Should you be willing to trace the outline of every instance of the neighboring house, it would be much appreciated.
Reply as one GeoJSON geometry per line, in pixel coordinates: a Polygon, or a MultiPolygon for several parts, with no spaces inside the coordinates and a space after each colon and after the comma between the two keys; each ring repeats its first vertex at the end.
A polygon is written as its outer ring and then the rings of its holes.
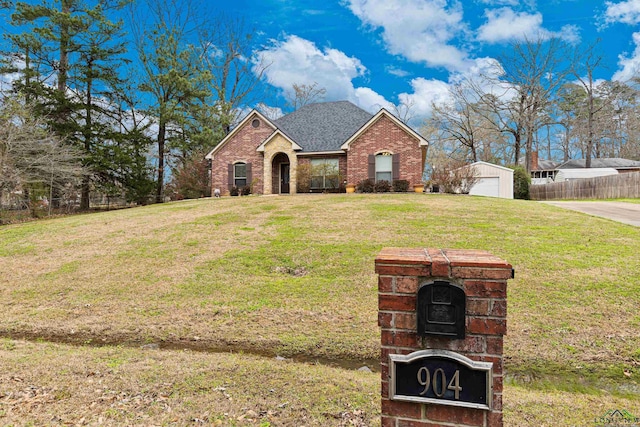
{"type": "Polygon", "coordinates": [[[470,164],[476,171],[477,182],[471,188],[469,194],[473,195],[504,198],[509,199],[513,199],[513,170],[502,166],[480,161],[470,164]]]}
{"type": "MultiPolygon", "coordinates": [[[[633,172],[640,171],[640,161],[636,161],[622,158],[593,158],[591,161],[591,168],[609,168],[614,169],[619,173],[633,172]]],[[[561,164],[556,168],[560,170],[565,169],[585,169],[586,161],[585,159],[578,159],[576,160],[570,160],[561,164]]]]}
{"type": "MultiPolygon", "coordinates": [[[[530,173],[531,175],[533,185],[542,184],[553,182],[557,173],[557,168],[561,163],[550,160],[539,159],[538,152],[532,152],[532,169],[530,173]]],[[[524,158],[521,163],[524,167],[524,158]]]]}
{"type": "Polygon", "coordinates": [[[585,168],[579,169],[570,168],[566,169],[558,169],[555,177],[554,182],[558,182],[569,181],[577,179],[582,179],[613,175],[618,175],[618,170],[611,168],[585,168]]]}
{"type": "Polygon", "coordinates": [[[532,184],[546,184],[552,182],[564,181],[570,179],[588,178],[628,172],[640,171],[640,162],[621,158],[593,158],[591,161],[591,167],[586,169],[586,159],[569,160],[563,163],[549,160],[539,160],[537,151],[532,154],[532,169],[531,174],[532,180],[532,184]]]}
{"type": "Polygon", "coordinates": [[[212,190],[217,188],[227,195],[233,187],[251,186],[252,192],[260,194],[295,194],[297,190],[297,170],[302,165],[308,165],[313,172],[310,182],[310,191],[319,191],[335,190],[346,184],[355,184],[366,179],[394,181],[399,179],[409,181],[410,186],[421,183],[428,142],[415,131],[384,109],[373,115],[346,101],[310,104],[276,120],[270,120],[256,110],[252,110],[206,157],[211,160],[212,190]]]}

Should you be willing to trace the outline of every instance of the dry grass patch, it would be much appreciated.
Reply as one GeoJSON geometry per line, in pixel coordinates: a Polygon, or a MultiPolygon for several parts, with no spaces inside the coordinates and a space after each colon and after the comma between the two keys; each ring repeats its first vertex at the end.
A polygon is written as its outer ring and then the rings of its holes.
{"type": "Polygon", "coordinates": [[[506,385],[503,396],[505,425],[511,427],[557,427],[596,426],[596,419],[601,418],[608,410],[625,410],[636,416],[640,416],[640,400],[633,398],[621,398],[604,395],[595,395],[548,390],[544,391],[537,391],[518,386],[506,385]]]}
{"type": "MultiPolygon", "coordinates": [[[[114,347],[81,347],[2,339],[0,343],[0,358],[3,368],[0,372],[0,425],[95,425],[108,426],[131,425],[297,426],[380,426],[379,374],[242,354],[218,354],[183,351],[114,347]]],[[[640,401],[635,399],[552,390],[539,391],[509,384],[504,389],[504,411],[505,427],[545,426],[554,427],[595,425],[594,419],[613,409],[624,409],[637,416],[640,412],[640,401]]]]}
{"type": "Polygon", "coordinates": [[[4,363],[0,375],[0,425],[95,425],[108,426],[131,425],[180,425],[271,426],[372,426],[379,425],[379,374],[346,370],[246,355],[212,354],[183,351],[147,350],[117,347],[87,348],[9,340],[1,340],[0,345],[0,359],[4,363]]]}

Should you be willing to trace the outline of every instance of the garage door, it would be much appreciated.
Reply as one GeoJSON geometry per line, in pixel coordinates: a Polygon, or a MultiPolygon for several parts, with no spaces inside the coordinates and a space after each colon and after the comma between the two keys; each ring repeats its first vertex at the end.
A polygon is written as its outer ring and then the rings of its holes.
{"type": "Polygon", "coordinates": [[[471,188],[470,193],[472,195],[495,197],[500,197],[500,177],[485,177],[479,179],[477,183],[471,188]]]}

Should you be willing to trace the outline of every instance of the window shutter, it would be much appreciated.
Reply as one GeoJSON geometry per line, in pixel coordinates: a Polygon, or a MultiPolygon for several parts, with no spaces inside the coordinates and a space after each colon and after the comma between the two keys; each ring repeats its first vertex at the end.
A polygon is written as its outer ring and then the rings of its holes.
{"type": "Polygon", "coordinates": [[[232,164],[228,164],[228,186],[230,191],[233,186],[234,186],[234,165],[232,164]]]}
{"type": "Polygon", "coordinates": [[[392,179],[395,180],[399,180],[400,178],[400,154],[393,154],[392,157],[392,179]]]}
{"type": "Polygon", "coordinates": [[[252,178],[252,164],[250,163],[246,163],[246,178],[247,186],[251,186],[252,178]]]}
{"type": "Polygon", "coordinates": [[[368,157],[368,179],[373,180],[375,180],[375,155],[371,154],[368,157]]]}

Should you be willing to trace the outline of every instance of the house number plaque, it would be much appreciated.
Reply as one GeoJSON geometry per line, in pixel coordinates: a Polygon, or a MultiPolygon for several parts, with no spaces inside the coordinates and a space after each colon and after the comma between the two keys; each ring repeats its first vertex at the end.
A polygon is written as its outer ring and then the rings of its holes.
{"type": "Polygon", "coordinates": [[[390,399],[420,403],[430,403],[490,410],[491,406],[492,384],[492,363],[486,362],[477,362],[457,353],[444,350],[422,350],[406,355],[390,355],[390,399]]]}

